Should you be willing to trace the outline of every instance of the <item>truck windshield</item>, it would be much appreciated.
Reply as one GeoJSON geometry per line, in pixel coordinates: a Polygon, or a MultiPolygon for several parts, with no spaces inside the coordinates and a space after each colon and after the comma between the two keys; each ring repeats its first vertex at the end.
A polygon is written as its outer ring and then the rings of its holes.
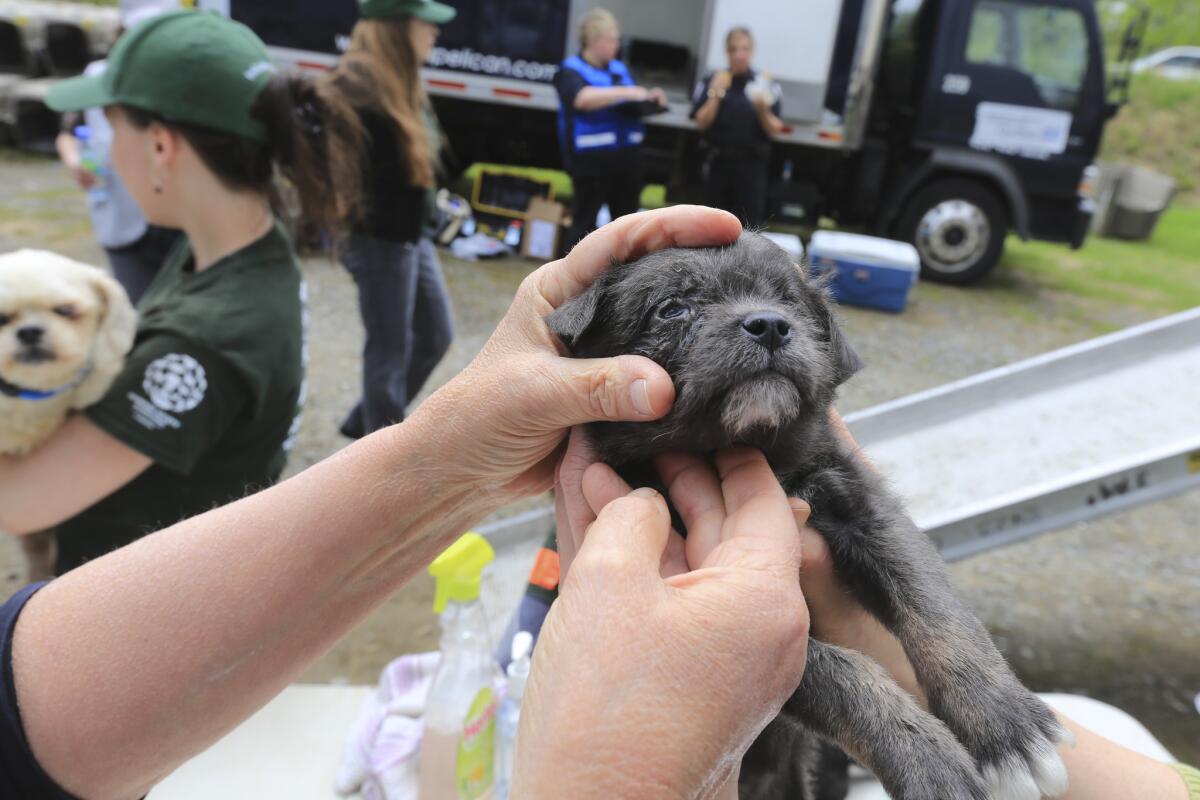
{"type": "Polygon", "coordinates": [[[975,5],[967,42],[966,59],[969,64],[1020,72],[1019,80],[1031,82],[1031,96],[1034,90],[1045,107],[1067,111],[1076,111],[1088,64],[1088,36],[1083,16],[1075,9],[1003,0],[980,0],[975,5]]]}

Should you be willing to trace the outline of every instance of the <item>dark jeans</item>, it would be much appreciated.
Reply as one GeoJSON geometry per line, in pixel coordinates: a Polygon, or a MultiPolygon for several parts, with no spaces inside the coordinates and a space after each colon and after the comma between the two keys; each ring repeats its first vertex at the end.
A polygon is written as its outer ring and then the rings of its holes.
{"type": "Polygon", "coordinates": [[[345,435],[357,438],[405,418],[406,409],[450,346],[453,335],[453,314],[445,281],[431,240],[422,238],[418,243],[397,243],[354,234],[345,243],[340,257],[357,285],[360,311],[366,335],[363,353],[363,395],[340,428],[345,435]]]}
{"type": "Polygon", "coordinates": [[[564,244],[564,250],[568,251],[580,240],[595,228],[596,217],[602,205],[607,203],[612,219],[637,211],[643,186],[641,168],[636,168],[598,176],[571,176],[573,188],[572,224],[564,244]]]}
{"type": "Polygon", "coordinates": [[[106,249],[106,253],[115,278],[124,288],[132,303],[136,304],[157,273],[181,234],[178,230],[164,228],[151,225],[143,236],[132,244],[116,249],[106,249]]]}
{"type": "Polygon", "coordinates": [[[751,156],[736,157],[718,155],[708,164],[708,176],[705,188],[705,201],[707,205],[725,210],[738,216],[746,227],[759,228],[765,223],[768,163],[766,159],[751,156]]]}

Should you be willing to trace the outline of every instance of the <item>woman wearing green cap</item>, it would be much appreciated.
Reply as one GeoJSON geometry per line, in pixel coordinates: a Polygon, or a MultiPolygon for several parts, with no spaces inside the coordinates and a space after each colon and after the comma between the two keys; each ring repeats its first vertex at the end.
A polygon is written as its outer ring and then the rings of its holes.
{"type": "Polygon", "coordinates": [[[367,171],[364,175],[364,213],[340,248],[342,260],[356,282],[365,333],[362,396],[340,427],[342,434],[354,439],[404,419],[407,409],[449,347],[453,335],[451,303],[431,237],[440,135],[432,107],[420,81],[419,70],[436,41],[439,24],[451,21],[457,13],[453,7],[428,0],[359,0],[361,18],[355,25],[347,51],[326,84],[345,98],[358,113],[368,139],[367,171]]]}
{"type": "Polygon", "coordinates": [[[53,89],[47,101],[57,111],[103,107],[114,132],[111,158],[124,183],[150,223],[183,230],[186,234],[143,297],[138,333],[124,369],[102,401],[68,420],[52,439],[25,458],[0,460],[0,529],[20,534],[58,526],[57,575],[153,531],[266,486],[278,478],[298,426],[304,386],[304,290],[292,246],[273,209],[273,177],[278,169],[285,177],[304,221],[329,227],[350,216],[360,175],[361,136],[353,113],[311,83],[277,74],[262,43],[248,28],[213,14],[182,10],[153,19],[129,31],[116,46],[102,75],[65,81],[53,89]]]}

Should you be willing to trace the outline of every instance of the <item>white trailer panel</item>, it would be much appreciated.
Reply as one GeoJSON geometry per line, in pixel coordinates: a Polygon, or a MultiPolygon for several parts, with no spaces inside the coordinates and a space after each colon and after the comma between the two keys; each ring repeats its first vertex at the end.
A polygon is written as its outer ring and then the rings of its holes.
{"type": "Polygon", "coordinates": [[[705,50],[704,71],[726,69],[725,36],[731,27],[744,26],[752,32],[756,45],[754,64],[756,68],[767,72],[781,84],[786,119],[801,121],[821,120],[842,0],[808,0],[804,2],[780,2],[776,0],[715,0],[705,50]]]}

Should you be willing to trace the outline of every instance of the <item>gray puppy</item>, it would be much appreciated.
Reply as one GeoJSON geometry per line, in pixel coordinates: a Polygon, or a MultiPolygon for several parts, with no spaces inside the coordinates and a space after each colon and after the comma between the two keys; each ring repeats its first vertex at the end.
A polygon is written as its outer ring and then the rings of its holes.
{"type": "Polygon", "coordinates": [[[796,797],[796,782],[807,783],[824,756],[791,722],[834,743],[874,772],[894,800],[1035,800],[1064,793],[1068,776],[1054,746],[1070,737],[1047,706],[1018,682],[980,624],[953,591],[940,556],[884,482],[833,430],[828,415],[838,386],[861,366],[837,326],[822,286],[765,237],[744,233],[735,244],[722,248],[665,250],[611,269],[588,290],[550,315],[547,323],[576,357],[638,354],[654,360],[671,374],[677,400],[669,416],[652,423],[595,423],[587,431],[599,455],[635,485],[656,485],[650,457],[666,450],[705,452],[738,443],[762,448],[787,494],[805,499],[813,507],[810,522],[828,541],[835,567],[848,588],[901,642],[928,697],[930,712],[923,711],[874,661],[854,652],[811,639],[803,681],[748,758],[742,787],[754,796],[796,797]],[[799,747],[792,760],[783,754],[799,747]]]}

